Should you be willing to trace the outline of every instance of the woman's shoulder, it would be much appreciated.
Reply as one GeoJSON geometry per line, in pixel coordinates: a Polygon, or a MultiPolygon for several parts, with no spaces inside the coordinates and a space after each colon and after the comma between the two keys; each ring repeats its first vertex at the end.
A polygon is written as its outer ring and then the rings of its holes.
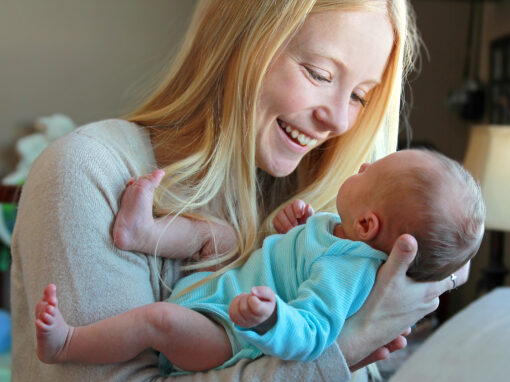
{"type": "Polygon", "coordinates": [[[104,188],[112,187],[122,189],[129,178],[138,176],[153,171],[156,166],[148,132],[140,128],[135,124],[120,120],[107,120],[89,124],[74,130],[50,144],[41,154],[32,165],[28,176],[25,185],[36,184],[46,184],[53,189],[58,185],[62,188],[62,192],[79,186],[91,187],[90,182],[96,183],[104,188]]]}
{"type": "Polygon", "coordinates": [[[148,130],[134,123],[119,119],[109,119],[90,123],[78,128],[67,136],[68,139],[89,140],[93,141],[100,145],[104,146],[111,149],[124,150],[129,149],[133,150],[140,149],[146,149],[151,148],[148,130]]]}
{"type": "Polygon", "coordinates": [[[41,156],[42,161],[54,160],[68,166],[72,163],[76,163],[81,167],[84,162],[97,163],[113,162],[133,169],[134,175],[141,175],[154,165],[154,156],[148,130],[128,121],[117,119],[109,119],[88,124],[78,128],[52,143],[41,156]]]}

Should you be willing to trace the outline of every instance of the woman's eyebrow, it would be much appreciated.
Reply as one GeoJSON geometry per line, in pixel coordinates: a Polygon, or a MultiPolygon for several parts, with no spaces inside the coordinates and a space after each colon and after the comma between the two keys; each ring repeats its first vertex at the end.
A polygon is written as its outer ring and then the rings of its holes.
{"type": "MultiPolygon", "coordinates": [[[[309,49],[310,54],[320,57],[331,62],[338,68],[343,71],[347,71],[350,69],[348,65],[339,57],[332,56],[331,54],[323,52],[321,52],[318,50],[313,49],[309,49]]],[[[382,80],[378,79],[370,79],[363,81],[363,84],[371,85],[375,86],[380,84],[382,80]]]]}

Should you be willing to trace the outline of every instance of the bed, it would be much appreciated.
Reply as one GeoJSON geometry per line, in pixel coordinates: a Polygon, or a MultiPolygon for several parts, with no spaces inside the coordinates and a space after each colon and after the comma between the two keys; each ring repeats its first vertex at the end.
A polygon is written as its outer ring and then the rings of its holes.
{"type": "Polygon", "coordinates": [[[510,381],[510,287],[503,287],[494,290],[475,301],[447,321],[428,338],[390,378],[390,382],[461,381],[478,381],[505,382],[510,381]]]}

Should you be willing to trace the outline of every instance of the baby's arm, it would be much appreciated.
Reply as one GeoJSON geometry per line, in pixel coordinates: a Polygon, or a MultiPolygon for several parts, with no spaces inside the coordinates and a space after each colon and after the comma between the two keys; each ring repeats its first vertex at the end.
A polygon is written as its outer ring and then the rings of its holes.
{"type": "Polygon", "coordinates": [[[239,326],[245,328],[251,328],[259,334],[263,334],[271,329],[276,322],[277,317],[276,312],[276,301],[275,294],[268,286],[258,286],[252,288],[249,294],[244,293],[235,297],[232,301],[229,307],[229,315],[232,321],[239,326]]]}
{"type": "Polygon", "coordinates": [[[226,253],[236,245],[236,235],[232,228],[226,223],[209,222],[196,220],[180,216],[176,217],[171,215],[155,218],[152,211],[154,191],[159,184],[164,174],[163,170],[156,170],[151,174],[143,176],[137,180],[131,178],[122,197],[119,211],[116,217],[113,230],[113,239],[116,246],[124,250],[141,252],[150,255],[156,252],[158,256],[175,259],[189,258],[200,253],[205,256],[216,253],[226,253]]]}
{"type": "Polygon", "coordinates": [[[338,246],[332,246],[330,250],[315,259],[309,271],[309,277],[300,284],[296,296],[286,301],[282,300],[280,296],[276,296],[276,306],[277,315],[273,325],[267,333],[260,334],[252,329],[247,330],[241,327],[235,327],[235,334],[244,340],[249,342],[265,354],[272,355],[285,360],[309,361],[318,358],[326,348],[335,341],[343,326],[345,320],[358,310],[368,295],[380,262],[379,256],[372,250],[367,251],[368,246],[361,247],[358,242],[345,241],[343,248],[338,246]],[[340,269],[356,269],[356,272],[339,272],[340,269]],[[338,254],[339,249],[344,251],[350,255],[342,255],[338,254]]]}
{"type": "Polygon", "coordinates": [[[314,214],[314,211],[310,204],[306,204],[303,200],[297,199],[278,212],[273,220],[273,224],[277,232],[281,234],[287,233],[289,230],[298,225],[306,223],[307,219],[314,214]]]}

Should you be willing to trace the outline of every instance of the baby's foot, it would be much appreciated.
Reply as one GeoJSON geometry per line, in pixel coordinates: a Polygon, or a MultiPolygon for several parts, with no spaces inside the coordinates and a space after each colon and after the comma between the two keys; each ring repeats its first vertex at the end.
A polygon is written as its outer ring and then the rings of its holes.
{"type": "Polygon", "coordinates": [[[36,305],[36,319],[35,324],[36,328],[37,348],[37,354],[40,360],[46,363],[66,362],[66,345],[69,341],[75,328],[70,327],[65,321],[58,308],[58,301],[56,295],[56,287],[53,283],[45,287],[43,299],[36,305]]]}
{"type": "Polygon", "coordinates": [[[147,253],[153,253],[154,247],[151,238],[152,227],[154,226],[154,220],[152,212],[154,190],[159,184],[164,174],[164,170],[155,170],[152,174],[146,175],[137,180],[131,179],[128,184],[125,190],[121,200],[120,208],[116,217],[113,229],[113,240],[115,245],[119,248],[125,250],[137,251],[147,253]]]}

